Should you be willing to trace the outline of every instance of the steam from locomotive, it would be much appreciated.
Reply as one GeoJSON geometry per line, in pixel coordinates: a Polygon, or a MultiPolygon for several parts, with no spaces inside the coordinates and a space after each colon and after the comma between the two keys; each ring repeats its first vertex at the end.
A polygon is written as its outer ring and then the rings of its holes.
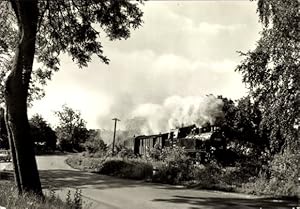
{"type": "Polygon", "coordinates": [[[147,135],[152,134],[156,134],[162,132],[166,132],[172,129],[195,124],[200,127],[208,123],[214,125],[217,118],[222,118],[223,114],[222,110],[223,104],[222,100],[217,98],[211,94],[206,96],[191,96],[187,97],[173,96],[168,98],[161,104],[143,104],[139,105],[136,109],[132,111],[130,115],[130,119],[126,120],[125,129],[130,131],[136,135],[142,134],[147,135]]]}
{"type": "Polygon", "coordinates": [[[219,127],[215,126],[215,120],[223,118],[223,103],[221,99],[219,99],[212,95],[209,95],[204,97],[181,97],[177,96],[166,99],[162,105],[152,104],[146,104],[138,106],[139,107],[132,112],[132,118],[127,121],[127,130],[132,130],[131,133],[135,133],[124,141],[124,146],[133,150],[136,155],[143,155],[150,149],[156,147],[164,148],[167,147],[179,146],[184,147],[187,152],[195,159],[200,156],[200,161],[204,161],[208,159],[208,155],[212,149],[225,150],[226,148],[226,141],[219,127]]]}

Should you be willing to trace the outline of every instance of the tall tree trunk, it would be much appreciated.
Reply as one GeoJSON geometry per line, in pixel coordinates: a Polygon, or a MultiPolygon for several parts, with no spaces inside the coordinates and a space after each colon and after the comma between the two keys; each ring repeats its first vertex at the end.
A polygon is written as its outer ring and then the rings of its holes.
{"type": "Polygon", "coordinates": [[[27,113],[27,101],[29,84],[31,77],[32,68],[35,51],[35,45],[37,29],[38,13],[37,0],[11,0],[12,6],[18,20],[19,32],[20,38],[16,50],[11,72],[6,81],[5,92],[5,96],[7,120],[7,124],[9,133],[11,148],[14,160],[15,174],[20,178],[16,178],[17,184],[19,180],[19,192],[32,192],[38,195],[42,196],[42,190],[34,152],[34,144],[30,134],[30,128],[27,113]]]}
{"type": "Polygon", "coordinates": [[[21,185],[20,178],[18,170],[17,163],[16,153],[15,146],[13,140],[12,133],[8,124],[8,115],[9,114],[5,113],[5,122],[7,131],[7,135],[11,152],[11,156],[13,164],[14,170],[14,176],[15,182],[17,186],[19,193],[22,191],[21,185]]]}

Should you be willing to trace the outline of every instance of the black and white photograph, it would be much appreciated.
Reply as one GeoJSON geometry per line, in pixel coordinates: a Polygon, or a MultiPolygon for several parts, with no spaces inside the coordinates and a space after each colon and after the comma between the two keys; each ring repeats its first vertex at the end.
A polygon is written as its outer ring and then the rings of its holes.
{"type": "Polygon", "coordinates": [[[300,209],[300,0],[0,0],[0,209],[300,209]]]}

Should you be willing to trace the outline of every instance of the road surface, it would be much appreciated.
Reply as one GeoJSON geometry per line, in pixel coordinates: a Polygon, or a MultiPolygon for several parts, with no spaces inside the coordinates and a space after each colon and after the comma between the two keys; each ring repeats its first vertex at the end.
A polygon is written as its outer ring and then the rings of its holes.
{"type": "Polygon", "coordinates": [[[292,204],[282,201],[277,201],[246,195],[211,191],[187,189],[180,186],[176,186],[148,183],[141,181],[136,181],[120,179],[76,170],[71,168],[64,163],[66,156],[38,156],[37,161],[44,190],[51,188],[56,190],[58,194],[65,196],[67,190],[73,191],[77,188],[81,190],[86,203],[90,203],[90,209],[222,209],[229,208],[237,209],[282,208],[292,209],[296,203],[292,204]]]}

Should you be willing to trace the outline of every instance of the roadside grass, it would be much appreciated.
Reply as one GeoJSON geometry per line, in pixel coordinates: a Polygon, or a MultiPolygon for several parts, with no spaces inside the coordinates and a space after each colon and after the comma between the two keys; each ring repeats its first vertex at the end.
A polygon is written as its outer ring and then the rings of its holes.
{"type": "Polygon", "coordinates": [[[82,199],[80,191],[76,191],[73,198],[71,197],[70,193],[67,194],[66,201],[64,201],[57,196],[54,191],[50,191],[45,197],[44,199],[39,198],[36,196],[30,193],[19,195],[15,187],[11,181],[5,180],[0,180],[0,206],[4,207],[8,209],[83,209],[82,203],[82,199]]]}

